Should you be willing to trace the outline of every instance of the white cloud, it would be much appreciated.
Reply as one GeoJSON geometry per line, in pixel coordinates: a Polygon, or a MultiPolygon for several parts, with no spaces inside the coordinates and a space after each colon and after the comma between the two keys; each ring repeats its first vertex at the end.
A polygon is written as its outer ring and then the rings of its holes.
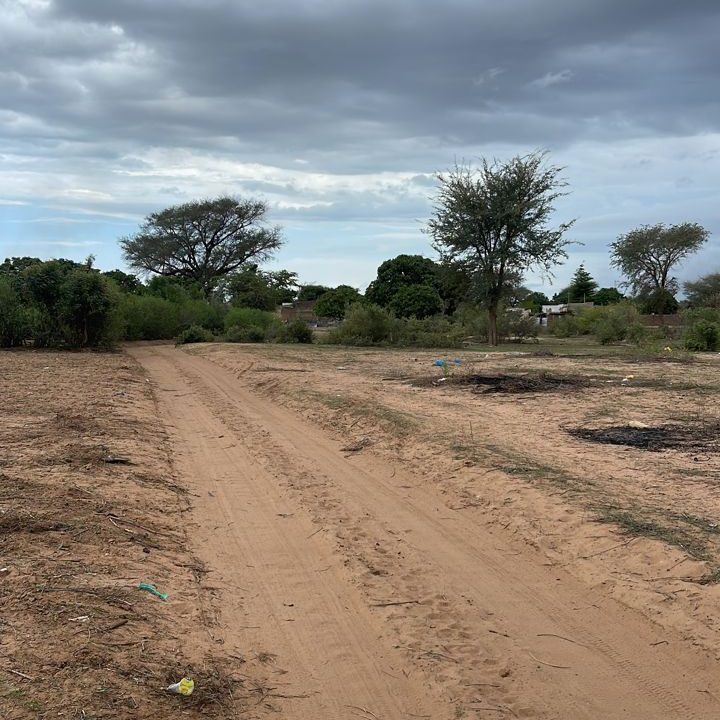
{"type": "Polygon", "coordinates": [[[574,73],[569,69],[564,69],[558,72],[549,72],[541,77],[531,81],[530,85],[535,87],[544,88],[552,87],[551,86],[568,82],[574,77],[574,73]]]}

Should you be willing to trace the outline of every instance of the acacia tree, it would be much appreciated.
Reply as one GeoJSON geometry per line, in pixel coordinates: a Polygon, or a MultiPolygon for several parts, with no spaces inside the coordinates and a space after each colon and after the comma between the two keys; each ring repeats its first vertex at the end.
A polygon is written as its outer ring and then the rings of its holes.
{"type": "Polygon", "coordinates": [[[670,275],[673,268],[685,258],[699,249],[709,238],[709,232],[695,222],[668,226],[661,224],[641,226],[621,236],[611,244],[611,265],[620,270],[627,279],[625,285],[629,287],[638,295],[646,295],[655,294],[659,296],[677,293],[678,287],[677,279],[670,275]]]}
{"type": "Polygon", "coordinates": [[[263,201],[222,196],[218,198],[196,201],[174,206],[148,216],[136,234],[121,239],[120,243],[129,266],[141,272],[188,279],[198,283],[206,297],[211,294],[219,279],[236,270],[249,260],[259,262],[268,258],[282,243],[279,227],[266,225],[267,206],[263,201]]]}
{"type": "Polygon", "coordinates": [[[537,152],[524,156],[517,156],[505,162],[483,160],[479,169],[457,164],[453,170],[438,174],[439,188],[432,217],[428,223],[427,232],[432,236],[434,247],[446,261],[456,264],[472,277],[478,297],[488,310],[489,322],[488,339],[491,345],[498,345],[497,319],[498,307],[512,280],[533,267],[547,271],[567,255],[564,249],[568,243],[563,237],[572,222],[559,225],[556,229],[548,227],[549,219],[566,183],[560,178],[561,168],[545,165],[545,154],[537,152]]]}
{"type": "Polygon", "coordinates": [[[687,297],[688,303],[693,307],[711,307],[720,308],[720,273],[711,273],[692,282],[685,282],[683,286],[687,297]]]}

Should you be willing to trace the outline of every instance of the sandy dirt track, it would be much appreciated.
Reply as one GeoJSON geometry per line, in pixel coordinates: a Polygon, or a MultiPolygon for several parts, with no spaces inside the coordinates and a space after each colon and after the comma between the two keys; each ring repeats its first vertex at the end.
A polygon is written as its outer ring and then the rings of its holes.
{"type": "Polygon", "coordinates": [[[720,717],[720,703],[714,693],[715,659],[663,628],[557,565],[544,564],[542,555],[478,516],[451,509],[439,491],[402,466],[379,454],[342,452],[343,444],[293,412],[255,394],[241,376],[208,360],[167,346],[146,346],[128,351],[143,365],[157,393],[160,414],[170,431],[179,478],[195,495],[191,535],[197,555],[208,564],[222,599],[221,632],[225,645],[245,648],[268,663],[287,718],[316,720],[486,717],[644,719],[720,717]],[[672,646],[671,663],[664,647],[672,646]]]}

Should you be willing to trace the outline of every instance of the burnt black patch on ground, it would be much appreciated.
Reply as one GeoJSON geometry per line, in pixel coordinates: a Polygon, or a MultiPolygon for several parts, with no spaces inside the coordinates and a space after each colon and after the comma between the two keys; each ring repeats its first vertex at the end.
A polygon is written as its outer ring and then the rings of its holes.
{"type": "Polygon", "coordinates": [[[593,383],[587,378],[577,376],[542,373],[532,374],[527,373],[518,375],[500,374],[460,374],[443,377],[419,378],[412,381],[413,385],[421,387],[436,386],[463,388],[469,387],[474,391],[480,393],[517,394],[549,392],[576,391],[587,387],[593,383]]]}
{"type": "Polygon", "coordinates": [[[640,427],[629,425],[613,426],[602,428],[575,428],[567,431],[572,436],[587,441],[613,445],[619,445],[657,452],[665,450],[680,450],[689,452],[716,453],[720,451],[720,422],[715,421],[710,423],[686,425],[675,424],[671,425],[640,427]]]}

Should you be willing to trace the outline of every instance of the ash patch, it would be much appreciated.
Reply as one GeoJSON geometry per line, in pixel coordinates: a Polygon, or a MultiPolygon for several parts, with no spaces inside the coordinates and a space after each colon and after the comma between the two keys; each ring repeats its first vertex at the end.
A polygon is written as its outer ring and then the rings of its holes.
{"type": "Polygon", "coordinates": [[[567,431],[571,436],[590,442],[631,447],[656,452],[667,450],[679,450],[691,452],[716,453],[720,451],[720,420],[709,423],[688,425],[677,424],[641,427],[633,425],[624,425],[593,429],[587,428],[575,428],[567,431]]]}
{"type": "Polygon", "coordinates": [[[572,391],[583,389],[592,384],[588,378],[568,375],[560,375],[548,373],[536,374],[482,374],[454,375],[443,378],[432,377],[413,380],[412,384],[419,387],[438,386],[461,388],[471,387],[475,392],[485,394],[493,393],[504,394],[517,394],[572,391]]]}

